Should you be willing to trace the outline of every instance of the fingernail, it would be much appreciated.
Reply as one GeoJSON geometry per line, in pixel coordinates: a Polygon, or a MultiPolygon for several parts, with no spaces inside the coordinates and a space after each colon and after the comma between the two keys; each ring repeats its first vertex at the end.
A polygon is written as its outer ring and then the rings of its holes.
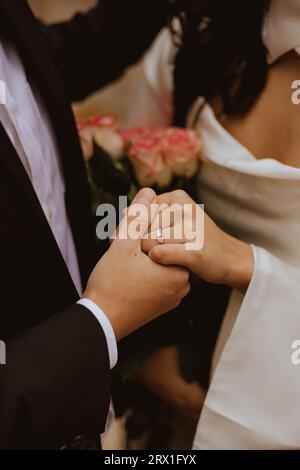
{"type": "Polygon", "coordinates": [[[133,202],[133,203],[144,204],[142,205],[147,205],[151,204],[154,200],[156,196],[156,194],[152,189],[148,188],[143,188],[137,195],[133,202]]]}

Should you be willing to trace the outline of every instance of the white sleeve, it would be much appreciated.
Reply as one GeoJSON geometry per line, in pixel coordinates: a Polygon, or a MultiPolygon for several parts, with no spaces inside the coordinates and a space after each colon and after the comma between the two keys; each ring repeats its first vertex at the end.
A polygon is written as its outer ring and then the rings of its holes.
{"type": "Polygon", "coordinates": [[[158,36],[153,45],[143,60],[141,76],[138,82],[135,96],[131,102],[130,109],[125,120],[125,124],[127,128],[139,126],[164,126],[172,124],[173,92],[173,67],[172,62],[174,50],[171,34],[169,29],[164,29],[158,36]]]}
{"type": "Polygon", "coordinates": [[[300,338],[300,272],[263,249],[254,247],[255,259],[255,272],[248,290],[242,301],[241,306],[231,332],[218,362],[200,419],[194,445],[195,449],[300,449],[300,365],[293,365],[295,354],[293,343],[300,338]]]}
{"type": "Polygon", "coordinates": [[[102,328],[106,338],[107,343],[110,362],[110,368],[113,369],[117,363],[118,359],[118,352],[117,343],[114,331],[112,326],[108,318],[102,310],[95,303],[88,299],[83,298],[77,302],[79,304],[87,308],[96,318],[100,324],[102,328]]]}

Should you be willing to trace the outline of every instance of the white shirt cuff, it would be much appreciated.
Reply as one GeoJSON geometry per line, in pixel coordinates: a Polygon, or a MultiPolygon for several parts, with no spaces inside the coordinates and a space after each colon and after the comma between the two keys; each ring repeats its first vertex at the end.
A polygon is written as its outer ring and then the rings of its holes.
{"type": "Polygon", "coordinates": [[[108,318],[105,314],[95,303],[88,299],[83,298],[77,302],[79,304],[85,307],[95,316],[103,330],[106,337],[109,355],[110,363],[110,368],[113,369],[117,363],[118,358],[118,354],[117,343],[114,331],[110,322],[108,318]]]}

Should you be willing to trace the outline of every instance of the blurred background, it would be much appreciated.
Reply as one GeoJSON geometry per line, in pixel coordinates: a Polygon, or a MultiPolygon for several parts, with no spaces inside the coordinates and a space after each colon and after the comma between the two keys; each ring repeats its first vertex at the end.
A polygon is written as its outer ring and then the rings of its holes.
{"type": "MultiPolygon", "coordinates": [[[[83,102],[74,104],[74,109],[77,116],[85,118],[97,114],[108,112],[112,112],[117,115],[121,124],[135,89],[135,85],[140,73],[140,67],[136,66],[130,68],[122,79],[106,88],[96,93],[83,102]]],[[[62,21],[69,18],[79,11],[84,11],[94,6],[98,0],[29,0],[30,5],[37,16],[46,22],[51,22],[62,21]]]]}
{"type": "Polygon", "coordinates": [[[29,0],[29,2],[36,13],[40,17],[48,21],[57,21],[68,18],[78,11],[83,11],[94,6],[97,2],[97,0],[33,0],[29,0]]]}

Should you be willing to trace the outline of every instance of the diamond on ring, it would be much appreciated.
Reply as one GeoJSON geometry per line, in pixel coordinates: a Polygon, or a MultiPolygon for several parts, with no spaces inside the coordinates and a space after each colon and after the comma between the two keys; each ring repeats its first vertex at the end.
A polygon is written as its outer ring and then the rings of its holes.
{"type": "Polygon", "coordinates": [[[161,244],[165,243],[164,242],[163,233],[162,235],[162,231],[163,230],[159,229],[157,231],[157,237],[156,235],[157,241],[161,244]]]}

